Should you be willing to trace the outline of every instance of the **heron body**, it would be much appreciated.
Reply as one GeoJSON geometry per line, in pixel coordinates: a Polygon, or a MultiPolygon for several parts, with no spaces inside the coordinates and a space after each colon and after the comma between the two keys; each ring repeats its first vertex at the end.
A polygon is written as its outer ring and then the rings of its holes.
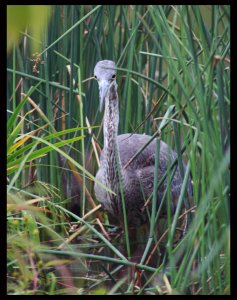
{"type": "MultiPolygon", "coordinates": [[[[148,216],[147,212],[144,208],[145,201],[153,194],[156,141],[154,139],[125,169],[124,167],[137,151],[143,147],[152,137],[144,134],[126,134],[118,135],[119,114],[115,64],[114,61],[104,60],[98,62],[95,67],[94,73],[99,85],[100,99],[100,110],[105,102],[105,107],[103,128],[104,138],[104,145],[100,159],[100,167],[96,175],[97,180],[114,192],[113,194],[96,183],[94,188],[96,196],[103,208],[117,220],[122,227],[124,223],[124,218],[122,206],[122,192],[125,202],[128,228],[133,228],[148,222],[148,216]]],[[[166,172],[169,165],[173,162],[177,155],[167,144],[161,141],[160,146],[158,177],[158,181],[163,177],[166,172]]],[[[182,185],[182,178],[178,167],[177,168],[170,184],[171,210],[174,214],[182,185]]],[[[157,203],[156,207],[158,208],[167,184],[167,180],[165,180],[157,192],[157,203]]],[[[188,192],[190,196],[192,192],[191,181],[189,177],[188,186],[188,192]]],[[[166,206],[162,206],[162,214],[166,215],[166,206]]],[[[147,208],[151,208],[151,200],[147,208]]]]}

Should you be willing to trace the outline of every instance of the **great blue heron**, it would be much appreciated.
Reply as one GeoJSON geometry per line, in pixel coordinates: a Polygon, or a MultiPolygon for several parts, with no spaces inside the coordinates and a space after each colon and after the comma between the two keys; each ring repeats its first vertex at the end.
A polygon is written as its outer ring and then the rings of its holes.
{"type": "MultiPolygon", "coordinates": [[[[94,69],[94,75],[99,84],[100,110],[105,102],[104,122],[103,120],[104,145],[100,160],[100,166],[95,178],[115,193],[114,194],[107,191],[102,187],[96,183],[94,188],[96,196],[104,209],[116,219],[117,219],[122,227],[124,224],[124,216],[122,206],[122,192],[124,196],[128,227],[133,228],[148,222],[148,216],[144,204],[146,200],[153,192],[155,157],[156,144],[154,140],[147,146],[127,168],[124,168],[125,164],[130,160],[139,149],[151,139],[151,136],[143,134],[124,134],[118,135],[119,112],[116,77],[116,67],[114,62],[109,60],[98,61],[94,69]]],[[[161,179],[167,170],[168,165],[178,156],[165,142],[161,141],[159,159],[158,180],[161,179]]],[[[183,181],[178,167],[177,168],[170,185],[171,209],[173,214],[175,212],[183,181]]],[[[167,179],[161,186],[157,193],[157,208],[158,208],[167,184],[167,179]]],[[[192,192],[191,179],[189,178],[187,186],[188,195],[191,196],[192,192]]],[[[165,204],[163,210],[163,215],[167,214],[165,204]]],[[[147,206],[151,208],[151,204],[147,206]]]]}

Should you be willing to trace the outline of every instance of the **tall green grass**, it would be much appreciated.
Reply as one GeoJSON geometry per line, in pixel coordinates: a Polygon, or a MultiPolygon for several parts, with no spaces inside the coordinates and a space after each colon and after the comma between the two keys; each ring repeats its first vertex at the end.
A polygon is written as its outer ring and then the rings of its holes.
{"type": "MultiPolygon", "coordinates": [[[[230,7],[226,5],[201,6],[195,5],[163,6],[159,5],[99,6],[52,6],[52,13],[48,28],[42,37],[42,53],[32,54],[29,46],[34,37],[29,29],[8,55],[7,102],[8,116],[7,135],[8,201],[7,219],[8,223],[8,294],[15,294],[177,294],[230,294],[230,219],[229,215],[230,177],[229,171],[230,151],[230,7]],[[147,248],[135,270],[146,270],[145,281],[138,287],[134,286],[136,274],[132,277],[133,281],[127,285],[116,279],[116,274],[123,264],[132,268],[133,263],[122,254],[118,239],[109,239],[108,233],[111,226],[107,217],[99,212],[93,190],[94,176],[98,167],[96,156],[103,146],[102,127],[103,114],[98,111],[98,84],[92,79],[94,66],[100,59],[111,59],[117,63],[118,71],[117,75],[120,115],[119,133],[133,132],[153,134],[161,127],[161,138],[177,151],[179,167],[182,157],[188,166],[188,171],[183,173],[184,183],[190,170],[193,183],[193,204],[195,211],[190,218],[186,235],[176,246],[172,240],[178,215],[168,217],[166,229],[168,225],[165,255],[158,262],[157,268],[145,265],[146,252],[151,251],[148,238],[153,236],[153,228],[147,238],[147,248]],[[70,204],[73,200],[70,190],[76,186],[79,195],[77,212],[71,212],[70,204]],[[69,229],[75,224],[81,225],[73,232],[69,229]],[[60,166],[59,153],[65,162],[60,166]]],[[[179,198],[180,204],[185,200],[185,188],[179,198]]],[[[153,210],[151,218],[153,224],[156,216],[153,210]]]]}

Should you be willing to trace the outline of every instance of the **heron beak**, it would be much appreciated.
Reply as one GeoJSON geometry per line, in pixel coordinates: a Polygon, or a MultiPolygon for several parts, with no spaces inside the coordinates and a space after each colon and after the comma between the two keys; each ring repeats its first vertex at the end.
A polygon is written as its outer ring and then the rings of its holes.
{"type": "Polygon", "coordinates": [[[107,96],[108,90],[109,92],[110,83],[108,81],[104,80],[100,80],[99,83],[99,88],[100,104],[100,111],[101,113],[102,109],[105,99],[107,96]]]}

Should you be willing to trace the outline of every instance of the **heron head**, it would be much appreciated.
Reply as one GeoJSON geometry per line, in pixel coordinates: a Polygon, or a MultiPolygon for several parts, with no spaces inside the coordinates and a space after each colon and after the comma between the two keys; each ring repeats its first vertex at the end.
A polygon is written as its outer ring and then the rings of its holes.
{"type": "Polygon", "coordinates": [[[94,69],[94,76],[97,81],[98,81],[99,87],[100,107],[100,112],[102,109],[104,101],[108,94],[108,92],[116,77],[116,66],[114,62],[110,60],[102,60],[97,63],[94,69]]]}

